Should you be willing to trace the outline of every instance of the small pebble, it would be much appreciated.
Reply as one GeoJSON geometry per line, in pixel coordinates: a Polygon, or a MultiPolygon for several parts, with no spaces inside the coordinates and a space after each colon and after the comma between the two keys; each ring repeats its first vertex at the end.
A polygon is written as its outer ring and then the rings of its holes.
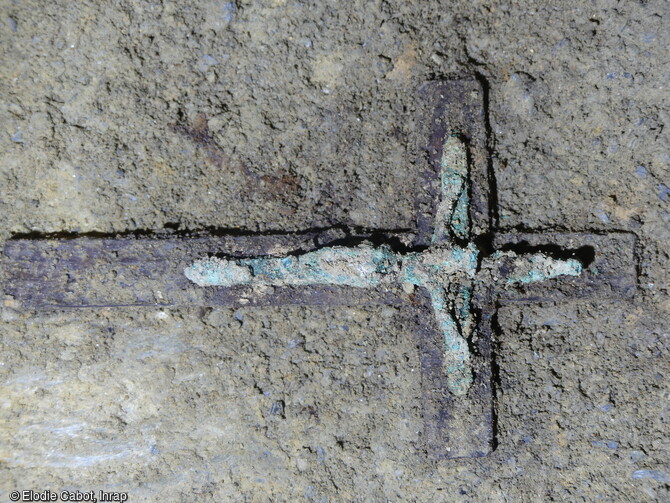
{"type": "Polygon", "coordinates": [[[605,212],[601,209],[597,209],[596,211],[595,209],[595,215],[603,222],[607,224],[610,222],[609,218],[605,212]]]}
{"type": "Polygon", "coordinates": [[[641,460],[646,456],[642,451],[636,450],[634,450],[630,452],[630,458],[632,462],[636,463],[641,460]]]}
{"type": "Polygon", "coordinates": [[[236,9],[235,2],[227,2],[223,7],[224,19],[226,23],[230,23],[232,20],[236,9]]]}
{"type": "Polygon", "coordinates": [[[199,62],[198,65],[198,69],[203,72],[206,72],[209,68],[218,64],[218,62],[215,58],[208,54],[206,54],[201,57],[199,62]]]}
{"type": "Polygon", "coordinates": [[[284,417],[284,410],[285,406],[283,400],[278,400],[273,403],[271,407],[270,412],[272,415],[278,415],[282,417],[284,417]]]}
{"type": "Polygon", "coordinates": [[[652,479],[656,480],[660,482],[669,483],[670,481],[670,475],[667,474],[659,470],[638,470],[632,473],[632,477],[636,479],[652,479]]]}
{"type": "Polygon", "coordinates": [[[615,449],[619,446],[618,442],[610,440],[603,441],[599,440],[597,440],[592,442],[593,447],[606,447],[611,449],[615,449]]]}
{"type": "Polygon", "coordinates": [[[8,105],[8,111],[17,116],[22,116],[24,113],[24,111],[20,105],[13,103],[8,105]]]}

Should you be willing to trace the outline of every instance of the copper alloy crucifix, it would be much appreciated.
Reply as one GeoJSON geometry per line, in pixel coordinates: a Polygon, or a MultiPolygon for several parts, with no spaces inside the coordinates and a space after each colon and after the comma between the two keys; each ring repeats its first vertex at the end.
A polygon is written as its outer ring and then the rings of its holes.
{"type": "Polygon", "coordinates": [[[18,236],[5,243],[4,258],[6,299],[17,308],[86,308],[140,306],[253,306],[294,304],[333,305],[389,304],[411,308],[421,320],[419,333],[406,336],[416,337],[421,352],[424,443],[428,455],[439,458],[486,456],[495,446],[495,411],[494,334],[496,309],[504,302],[559,301],[563,298],[630,296],[636,291],[635,237],[628,234],[498,232],[492,161],[488,153],[484,89],[478,80],[466,79],[426,83],[418,92],[419,128],[415,136],[422,147],[420,182],[425,189],[417,202],[417,228],[407,232],[337,228],[280,234],[229,233],[141,236],[134,232],[126,236],[18,236]]]}

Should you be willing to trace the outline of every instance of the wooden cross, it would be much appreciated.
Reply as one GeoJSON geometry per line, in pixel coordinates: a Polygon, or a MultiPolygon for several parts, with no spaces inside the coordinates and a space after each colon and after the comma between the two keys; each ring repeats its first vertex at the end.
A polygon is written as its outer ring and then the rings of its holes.
{"type": "Polygon", "coordinates": [[[495,194],[491,188],[492,170],[487,150],[484,90],[476,79],[431,83],[420,88],[418,137],[423,146],[423,194],[416,203],[419,215],[415,232],[359,231],[340,228],[272,235],[236,234],[181,236],[69,236],[17,237],[5,243],[5,292],[13,306],[24,308],[75,308],[200,305],[252,306],[298,304],[335,305],[386,304],[411,306],[421,321],[417,336],[421,354],[425,448],[433,458],[455,458],[487,455],[495,446],[493,331],[496,309],[505,302],[558,301],[564,297],[631,296],[636,291],[635,240],[631,234],[541,233],[495,233],[495,194]]]}

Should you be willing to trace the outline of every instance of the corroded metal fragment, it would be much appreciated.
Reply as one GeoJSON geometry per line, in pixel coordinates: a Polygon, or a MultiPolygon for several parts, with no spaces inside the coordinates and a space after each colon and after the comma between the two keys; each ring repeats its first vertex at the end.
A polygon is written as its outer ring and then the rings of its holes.
{"type": "Polygon", "coordinates": [[[449,295],[448,286],[452,283],[468,282],[474,277],[477,265],[478,250],[472,244],[465,248],[444,245],[421,252],[402,254],[392,252],[390,248],[384,246],[376,248],[368,245],[361,245],[353,248],[339,247],[324,248],[297,256],[233,259],[205,258],[196,261],[183,270],[187,278],[200,286],[270,286],[274,287],[328,285],[370,288],[396,283],[427,288],[437,325],[443,333],[445,344],[445,367],[450,391],[458,395],[466,393],[472,380],[468,345],[466,339],[470,336],[469,285],[461,293],[461,306],[458,322],[452,315],[456,301],[449,295]]]}
{"type": "MultiPolygon", "coordinates": [[[[444,370],[449,391],[458,396],[466,395],[473,381],[470,349],[467,341],[472,335],[471,309],[472,285],[479,267],[477,249],[472,242],[463,247],[456,244],[456,240],[469,240],[470,234],[467,146],[456,136],[450,135],[445,139],[440,164],[440,198],[435,217],[432,246],[422,252],[395,253],[387,246],[326,247],[300,255],[279,257],[227,258],[208,257],[197,260],[184,269],[185,276],[199,286],[235,287],[240,286],[270,286],[274,287],[327,285],[370,288],[399,282],[406,291],[408,286],[423,287],[428,292],[436,323],[444,338],[444,370]]],[[[497,253],[485,260],[484,270],[495,269],[495,263],[503,258],[514,260],[514,272],[505,278],[506,284],[538,282],[564,275],[580,275],[581,263],[573,259],[563,260],[551,258],[540,253],[529,256],[519,256],[510,251],[497,253]]],[[[494,275],[487,275],[487,279],[494,282],[499,278],[494,275]]]]}
{"type": "Polygon", "coordinates": [[[440,162],[440,181],[441,197],[438,206],[435,219],[435,229],[433,234],[432,243],[438,243],[444,241],[450,241],[456,238],[463,240],[469,239],[470,233],[469,207],[470,201],[468,189],[469,174],[467,159],[467,147],[458,137],[450,135],[445,141],[440,162]]]}

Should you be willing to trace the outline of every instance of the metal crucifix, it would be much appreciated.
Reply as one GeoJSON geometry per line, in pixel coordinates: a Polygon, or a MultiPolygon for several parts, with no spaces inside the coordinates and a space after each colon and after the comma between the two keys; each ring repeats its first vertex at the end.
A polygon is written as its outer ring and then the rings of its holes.
{"type": "Polygon", "coordinates": [[[34,308],[212,305],[250,306],[291,304],[350,305],[379,303],[411,306],[422,320],[418,341],[421,353],[425,447],[437,459],[487,455],[494,448],[492,352],[492,323],[497,307],[504,301],[556,301],[566,297],[632,295],[636,288],[634,236],[622,233],[612,235],[552,233],[496,234],[487,151],[483,89],[475,79],[430,83],[421,89],[419,138],[430,138],[424,150],[429,160],[423,174],[425,193],[417,203],[419,218],[416,232],[357,231],[340,228],[288,234],[138,237],[76,237],[9,240],[5,247],[6,293],[19,307],[34,308]]]}

